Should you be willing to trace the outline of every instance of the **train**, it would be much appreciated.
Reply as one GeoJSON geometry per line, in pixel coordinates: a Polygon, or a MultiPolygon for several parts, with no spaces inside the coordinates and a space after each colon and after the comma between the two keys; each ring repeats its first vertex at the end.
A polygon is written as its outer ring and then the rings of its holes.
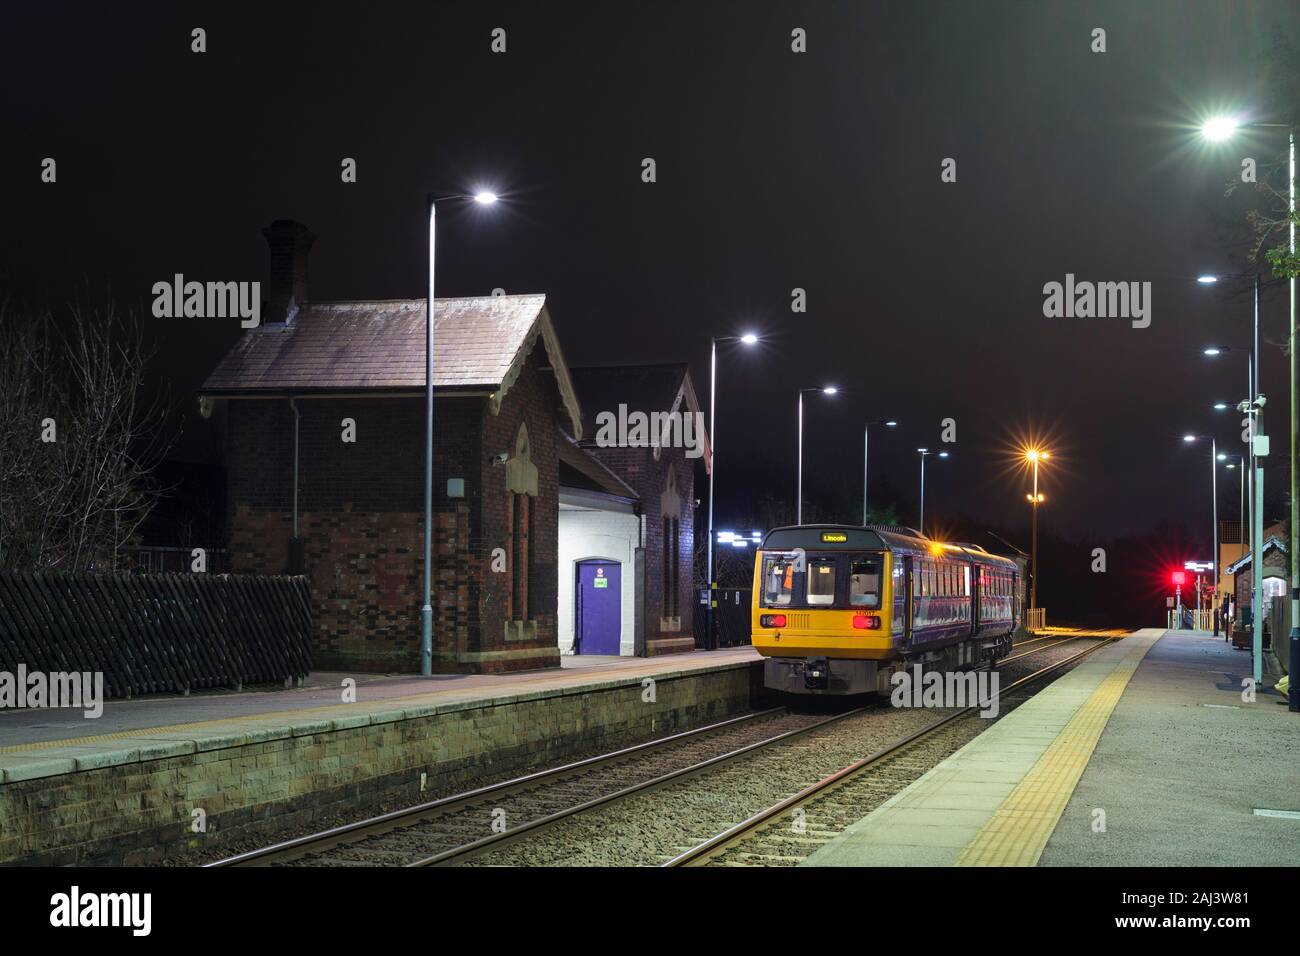
{"type": "Polygon", "coordinates": [[[764,685],[777,692],[814,695],[889,694],[893,674],[902,669],[962,670],[994,663],[1009,652],[1020,621],[1021,567],[1014,561],[970,544],[939,542],[907,527],[818,524],[775,528],[766,534],[755,557],[751,614],[752,644],[764,658],[764,685]]]}

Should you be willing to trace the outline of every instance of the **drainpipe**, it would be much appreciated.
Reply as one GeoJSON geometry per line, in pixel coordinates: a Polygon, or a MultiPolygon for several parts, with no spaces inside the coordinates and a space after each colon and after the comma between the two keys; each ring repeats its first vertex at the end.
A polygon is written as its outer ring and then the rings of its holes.
{"type": "Polygon", "coordinates": [[[292,517],[292,530],[288,550],[287,574],[295,575],[305,574],[305,544],[299,536],[299,450],[300,414],[295,397],[289,396],[289,405],[294,417],[293,434],[292,517]]]}
{"type": "Polygon", "coordinates": [[[296,400],[292,395],[289,399],[289,404],[294,416],[293,443],[293,473],[292,496],[292,535],[294,539],[298,539],[298,498],[299,476],[299,433],[300,413],[296,404],[296,400]]]}
{"type": "Polygon", "coordinates": [[[637,546],[633,552],[634,608],[633,614],[634,638],[633,654],[637,657],[645,657],[646,631],[646,610],[645,591],[646,587],[645,520],[639,501],[633,510],[638,523],[638,537],[637,546]]]}

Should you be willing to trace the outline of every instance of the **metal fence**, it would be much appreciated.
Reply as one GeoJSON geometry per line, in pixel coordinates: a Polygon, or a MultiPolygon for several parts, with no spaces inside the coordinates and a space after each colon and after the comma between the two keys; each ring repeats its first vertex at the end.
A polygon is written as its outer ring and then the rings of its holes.
{"type": "MultiPolygon", "coordinates": [[[[751,642],[751,588],[727,588],[719,587],[716,592],[718,605],[716,609],[715,622],[716,647],[748,646],[751,642]]],[[[696,649],[705,649],[709,647],[706,622],[707,614],[708,591],[702,588],[697,590],[694,614],[696,649]]]]}
{"type": "MultiPolygon", "coordinates": [[[[140,573],[190,573],[193,563],[193,549],[186,547],[157,546],[153,547],[141,546],[124,548],[123,552],[128,559],[130,568],[140,573]]],[[[219,574],[228,572],[230,563],[228,552],[224,549],[205,549],[206,574],[219,574]]]]}
{"type": "Polygon", "coordinates": [[[1046,627],[1045,609],[1041,608],[1026,608],[1024,614],[1024,620],[1026,629],[1031,630],[1040,630],[1046,627]]]}
{"type": "MultiPolygon", "coordinates": [[[[1190,607],[1183,607],[1181,621],[1178,617],[1178,612],[1173,609],[1167,609],[1167,629],[1192,630],[1210,632],[1215,631],[1216,627],[1213,610],[1209,609],[1198,610],[1190,607]]],[[[1226,626],[1221,618],[1218,629],[1222,632],[1226,626]]]]}
{"type": "Polygon", "coordinates": [[[311,665],[311,603],[306,577],[288,577],[179,574],[92,574],[0,572],[0,670],[15,674],[21,664],[28,673],[102,672],[107,696],[120,698],[144,693],[179,692],[208,687],[240,687],[245,683],[283,682],[308,675],[311,665]]]}

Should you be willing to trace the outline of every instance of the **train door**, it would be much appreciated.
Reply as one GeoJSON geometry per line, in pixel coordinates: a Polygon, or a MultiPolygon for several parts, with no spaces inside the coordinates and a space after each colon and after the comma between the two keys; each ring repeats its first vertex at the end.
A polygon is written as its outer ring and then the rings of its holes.
{"type": "Polygon", "coordinates": [[[905,601],[905,619],[904,646],[911,646],[913,639],[914,605],[914,591],[913,556],[905,556],[904,561],[905,601]]]}

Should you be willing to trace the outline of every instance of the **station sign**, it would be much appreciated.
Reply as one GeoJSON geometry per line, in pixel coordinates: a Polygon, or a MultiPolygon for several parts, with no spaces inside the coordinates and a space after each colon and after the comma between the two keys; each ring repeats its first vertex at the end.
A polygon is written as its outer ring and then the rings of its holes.
{"type": "Polygon", "coordinates": [[[1187,561],[1184,565],[1185,569],[1197,573],[1203,573],[1213,571],[1215,564],[1211,561],[1187,561]]]}

